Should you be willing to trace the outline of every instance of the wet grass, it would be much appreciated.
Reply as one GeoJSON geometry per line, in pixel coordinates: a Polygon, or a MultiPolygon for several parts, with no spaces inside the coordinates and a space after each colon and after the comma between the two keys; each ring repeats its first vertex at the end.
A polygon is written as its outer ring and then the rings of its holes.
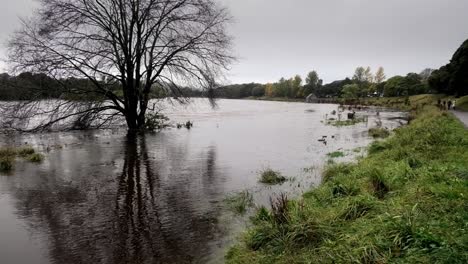
{"type": "Polygon", "coordinates": [[[354,164],[332,164],[325,170],[323,182],[321,186],[304,194],[300,200],[283,199],[270,209],[262,208],[254,218],[253,225],[242,237],[240,242],[230,249],[226,257],[227,263],[468,263],[468,234],[466,230],[468,193],[468,132],[461,123],[448,113],[439,111],[434,107],[426,107],[421,109],[409,126],[397,129],[393,136],[373,144],[369,149],[369,155],[354,164]]]}
{"type": "Polygon", "coordinates": [[[16,150],[17,155],[21,157],[25,157],[29,156],[33,154],[35,154],[35,150],[32,147],[28,146],[24,146],[26,147],[21,147],[16,150]]]}
{"type": "Polygon", "coordinates": [[[35,153],[25,156],[25,159],[28,161],[32,162],[39,163],[43,161],[44,157],[42,154],[38,153],[35,153]]]}
{"type": "Polygon", "coordinates": [[[343,157],[345,156],[344,152],[340,151],[336,151],[334,152],[328,153],[327,156],[331,158],[338,158],[343,157]]]}
{"type": "Polygon", "coordinates": [[[385,138],[389,136],[390,135],[390,131],[387,129],[378,127],[376,128],[371,128],[368,130],[369,136],[373,137],[374,138],[385,138]]]}
{"type": "Polygon", "coordinates": [[[4,148],[0,148],[0,172],[10,172],[14,167],[15,162],[17,157],[20,157],[28,161],[37,163],[43,161],[44,157],[42,154],[38,153],[31,147],[27,146],[22,146],[24,147],[14,148],[8,147],[4,148]]]}
{"type": "Polygon", "coordinates": [[[13,169],[14,159],[15,158],[4,156],[6,157],[0,157],[0,172],[8,172],[12,170],[13,169]]]}
{"type": "Polygon", "coordinates": [[[359,123],[366,122],[366,118],[362,117],[357,117],[353,119],[341,120],[327,120],[327,125],[336,126],[336,127],[349,126],[355,125],[359,123]]]}
{"type": "Polygon", "coordinates": [[[288,179],[281,175],[281,173],[270,168],[267,168],[260,172],[260,177],[259,182],[266,184],[272,185],[284,183],[288,179]]]}
{"type": "Polygon", "coordinates": [[[229,209],[235,213],[243,215],[247,212],[247,209],[253,206],[253,197],[252,193],[247,190],[240,192],[229,196],[224,199],[225,204],[227,205],[229,209]]]}

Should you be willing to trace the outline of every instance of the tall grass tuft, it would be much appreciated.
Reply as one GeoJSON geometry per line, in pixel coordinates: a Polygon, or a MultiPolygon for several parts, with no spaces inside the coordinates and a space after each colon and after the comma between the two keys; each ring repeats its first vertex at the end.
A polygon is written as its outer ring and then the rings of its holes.
{"type": "Polygon", "coordinates": [[[246,213],[247,209],[252,206],[253,206],[253,195],[247,190],[234,194],[229,196],[224,200],[224,201],[231,210],[236,213],[241,214],[241,215],[246,213]]]}
{"type": "Polygon", "coordinates": [[[385,138],[389,136],[390,135],[390,131],[389,133],[388,129],[378,127],[376,128],[371,128],[368,130],[369,136],[373,137],[374,138],[385,138]]]}
{"type": "Polygon", "coordinates": [[[17,156],[23,157],[23,158],[31,155],[35,153],[35,150],[31,147],[29,146],[26,146],[18,148],[16,152],[19,155],[17,156]]]}
{"type": "Polygon", "coordinates": [[[32,162],[39,163],[43,161],[44,157],[42,154],[38,153],[32,153],[34,154],[30,154],[25,157],[26,160],[32,162]]]}
{"type": "Polygon", "coordinates": [[[385,178],[381,172],[381,171],[376,168],[374,168],[370,173],[370,182],[372,191],[375,196],[380,199],[384,198],[384,197],[390,190],[389,185],[385,182],[385,178]]]}
{"type": "Polygon", "coordinates": [[[276,224],[284,224],[288,222],[288,199],[286,195],[287,194],[281,193],[278,197],[274,198],[270,198],[271,211],[271,215],[273,220],[276,224]]]}
{"type": "Polygon", "coordinates": [[[12,170],[13,166],[14,158],[13,158],[6,156],[2,156],[4,157],[0,157],[0,172],[8,172],[12,170]]]}
{"type": "Polygon", "coordinates": [[[261,183],[273,185],[278,184],[280,184],[286,181],[287,179],[283,176],[282,176],[280,172],[275,171],[270,168],[268,168],[260,172],[260,180],[259,180],[261,183]]]}
{"type": "Polygon", "coordinates": [[[343,157],[346,155],[341,151],[337,151],[329,153],[326,155],[331,158],[338,158],[343,157]]]}

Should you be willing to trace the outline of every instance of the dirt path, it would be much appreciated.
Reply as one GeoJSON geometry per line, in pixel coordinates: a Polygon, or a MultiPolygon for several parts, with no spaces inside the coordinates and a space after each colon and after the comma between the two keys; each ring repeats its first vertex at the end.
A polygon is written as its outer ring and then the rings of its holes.
{"type": "Polygon", "coordinates": [[[464,123],[465,127],[467,127],[468,129],[468,112],[456,111],[452,111],[452,112],[460,121],[464,123]]]}

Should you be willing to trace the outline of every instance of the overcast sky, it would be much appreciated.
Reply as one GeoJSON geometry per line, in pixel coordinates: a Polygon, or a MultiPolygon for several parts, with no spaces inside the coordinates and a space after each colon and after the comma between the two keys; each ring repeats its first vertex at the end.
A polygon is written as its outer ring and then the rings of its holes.
{"type": "MultiPolygon", "coordinates": [[[[297,74],[304,76],[308,71],[315,70],[327,82],[351,76],[357,66],[371,66],[374,70],[379,66],[384,66],[388,77],[409,72],[419,72],[425,68],[437,68],[448,62],[454,52],[468,36],[468,0],[218,0],[229,8],[235,20],[229,29],[234,38],[234,52],[239,58],[228,75],[228,80],[233,83],[248,82],[270,82],[297,74]]],[[[10,34],[19,25],[18,16],[30,15],[34,0],[0,0],[0,41],[5,42],[10,34]]],[[[0,55],[5,55],[1,50],[0,55]]]]}

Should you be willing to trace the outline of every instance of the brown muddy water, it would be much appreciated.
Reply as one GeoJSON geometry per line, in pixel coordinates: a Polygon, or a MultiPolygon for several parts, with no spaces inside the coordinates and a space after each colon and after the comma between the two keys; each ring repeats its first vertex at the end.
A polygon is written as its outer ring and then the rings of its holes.
{"type": "Polygon", "coordinates": [[[270,196],[286,193],[293,198],[319,184],[321,169],[328,159],[327,153],[339,150],[347,155],[337,160],[351,160],[366,153],[364,148],[373,140],[367,134],[368,128],[376,126],[376,121],[381,120],[384,126],[392,129],[400,126],[402,113],[381,110],[379,115],[373,110],[357,113],[368,116],[368,121],[347,127],[333,127],[323,123],[325,116],[332,117],[331,113],[338,105],[232,100],[219,100],[217,109],[211,109],[206,101],[196,100],[188,107],[166,105],[165,112],[173,122],[194,121],[193,129],[168,129],[156,134],[146,134],[135,139],[127,138],[123,129],[98,131],[13,135],[0,135],[0,146],[30,144],[46,155],[42,164],[32,164],[18,160],[12,173],[8,175],[0,174],[0,264],[56,263],[222,263],[226,249],[248,224],[247,216],[241,217],[229,211],[223,201],[227,195],[244,190],[251,192],[257,205],[267,205],[270,196]],[[282,185],[271,187],[258,183],[258,172],[267,167],[277,170],[291,179],[282,185]],[[327,144],[317,141],[327,135],[327,144]]]}

